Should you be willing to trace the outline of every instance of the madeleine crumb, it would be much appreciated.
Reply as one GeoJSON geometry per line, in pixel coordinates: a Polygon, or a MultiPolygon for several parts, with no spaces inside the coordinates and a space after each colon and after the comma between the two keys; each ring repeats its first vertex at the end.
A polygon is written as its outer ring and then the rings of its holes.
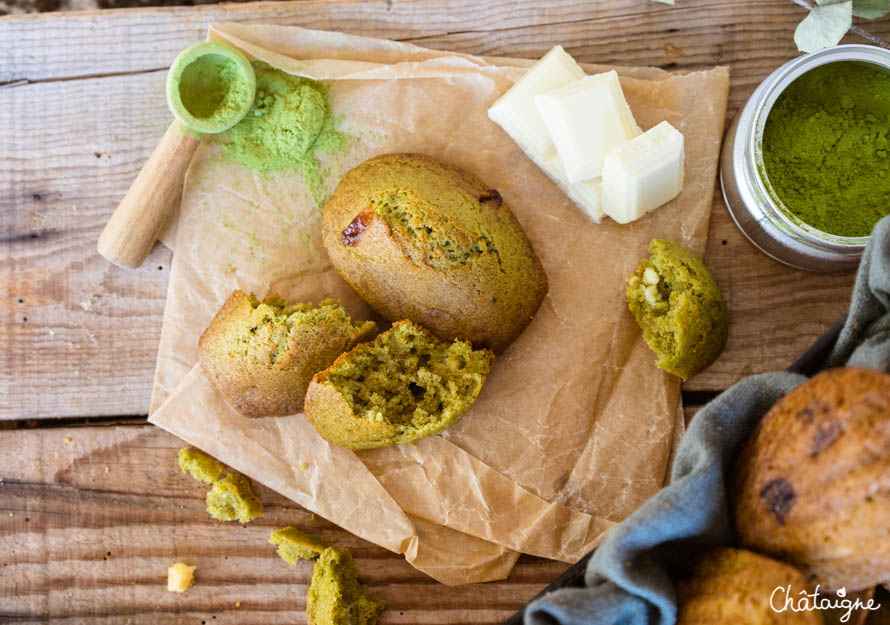
{"type": "Polygon", "coordinates": [[[170,592],[183,592],[195,583],[194,574],[195,566],[190,566],[184,563],[178,562],[169,567],[168,572],[167,590],[170,592]]]}
{"type": "Polygon", "coordinates": [[[234,472],[215,482],[205,498],[207,511],[213,518],[224,521],[232,521],[237,520],[244,524],[263,515],[263,507],[259,498],[255,493],[248,478],[240,473],[234,472]]]}
{"type": "Polygon", "coordinates": [[[289,526],[272,532],[269,539],[270,543],[278,546],[277,554],[289,565],[294,566],[300,560],[310,560],[319,556],[329,545],[323,540],[306,533],[294,527],[289,526]]]}
{"type": "Polygon", "coordinates": [[[196,479],[205,483],[211,484],[218,480],[225,468],[225,465],[199,449],[193,448],[184,448],[179,450],[178,455],[178,463],[180,468],[183,473],[187,473],[196,479]]]}

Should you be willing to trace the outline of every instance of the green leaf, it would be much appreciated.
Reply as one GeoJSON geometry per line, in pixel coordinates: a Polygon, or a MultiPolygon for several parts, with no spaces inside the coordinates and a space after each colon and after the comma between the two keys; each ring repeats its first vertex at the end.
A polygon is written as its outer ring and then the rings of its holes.
{"type": "Polygon", "coordinates": [[[853,15],[860,18],[871,19],[876,19],[882,17],[890,12],[890,0],[853,0],[853,15]]]}
{"type": "Polygon", "coordinates": [[[798,26],[795,31],[794,40],[800,51],[809,53],[838,44],[852,24],[852,0],[847,0],[840,3],[813,7],[808,15],[798,26]]]}

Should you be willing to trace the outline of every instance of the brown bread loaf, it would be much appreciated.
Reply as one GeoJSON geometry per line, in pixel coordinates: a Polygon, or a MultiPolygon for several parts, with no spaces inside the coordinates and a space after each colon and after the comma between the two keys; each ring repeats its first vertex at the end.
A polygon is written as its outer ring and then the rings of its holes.
{"type": "Polygon", "coordinates": [[[813,611],[795,612],[787,609],[779,612],[784,606],[784,600],[790,585],[790,596],[797,599],[799,591],[810,591],[804,575],[792,566],[746,550],[730,548],[714,548],[696,558],[690,570],[674,578],[678,601],[678,625],[822,625],[820,613],[813,611]],[[776,592],[777,587],[785,590],[776,592]]]}
{"type": "Polygon", "coordinates": [[[768,412],[736,461],[732,477],[731,496],[736,525],[742,544],[798,565],[816,583],[831,591],[843,587],[850,591],[864,589],[890,579],[890,375],[870,369],[846,368],[826,371],[786,395],[768,412]]]}

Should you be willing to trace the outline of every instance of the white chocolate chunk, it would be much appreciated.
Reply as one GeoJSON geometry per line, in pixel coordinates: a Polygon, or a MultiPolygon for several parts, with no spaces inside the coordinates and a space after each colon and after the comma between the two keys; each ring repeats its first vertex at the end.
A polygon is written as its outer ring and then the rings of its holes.
{"type": "Polygon", "coordinates": [[[647,302],[648,303],[653,306],[658,303],[658,293],[656,285],[652,284],[647,286],[643,288],[644,297],[647,302]]]}
{"type": "Polygon", "coordinates": [[[610,151],[640,134],[639,130],[624,96],[616,70],[584,78],[535,96],[535,102],[544,124],[565,168],[569,182],[574,184],[601,176],[604,158],[610,151]]]}
{"type": "Polygon", "coordinates": [[[603,215],[600,198],[600,181],[596,179],[573,185],[569,183],[555,148],[548,135],[534,102],[534,98],[537,94],[574,81],[584,77],[583,69],[558,45],[537,63],[488,110],[489,117],[500,125],[530,159],[548,175],[570,199],[592,220],[598,223],[603,215]]]}
{"type": "Polygon", "coordinates": [[[656,271],[650,267],[646,267],[643,273],[643,283],[649,285],[656,285],[659,281],[659,277],[656,271]]]}
{"type": "Polygon", "coordinates": [[[535,106],[534,99],[536,95],[567,84],[585,76],[584,72],[571,56],[567,54],[561,46],[555,46],[523,75],[503,96],[496,101],[488,111],[489,117],[508,131],[515,138],[520,137],[521,141],[517,141],[539,154],[546,154],[552,146],[549,136],[535,106]]]}
{"type": "Polygon", "coordinates": [[[602,204],[604,212],[617,222],[624,224],[635,220],[676,197],[682,191],[684,174],[684,136],[666,121],[607,153],[604,161],[602,175],[602,204]]]}

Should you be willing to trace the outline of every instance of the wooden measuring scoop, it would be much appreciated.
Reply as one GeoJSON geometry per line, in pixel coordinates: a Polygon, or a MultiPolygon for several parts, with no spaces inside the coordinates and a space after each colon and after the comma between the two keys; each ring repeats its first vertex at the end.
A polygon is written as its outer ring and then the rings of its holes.
{"type": "Polygon", "coordinates": [[[114,264],[127,268],[138,268],[144,261],[172,211],[173,204],[182,189],[185,173],[202,135],[224,132],[242,120],[253,104],[257,81],[250,62],[238,51],[230,46],[206,41],[183,50],[174,61],[167,76],[166,91],[168,105],[175,118],[106,225],[96,246],[101,255],[114,264]]]}

